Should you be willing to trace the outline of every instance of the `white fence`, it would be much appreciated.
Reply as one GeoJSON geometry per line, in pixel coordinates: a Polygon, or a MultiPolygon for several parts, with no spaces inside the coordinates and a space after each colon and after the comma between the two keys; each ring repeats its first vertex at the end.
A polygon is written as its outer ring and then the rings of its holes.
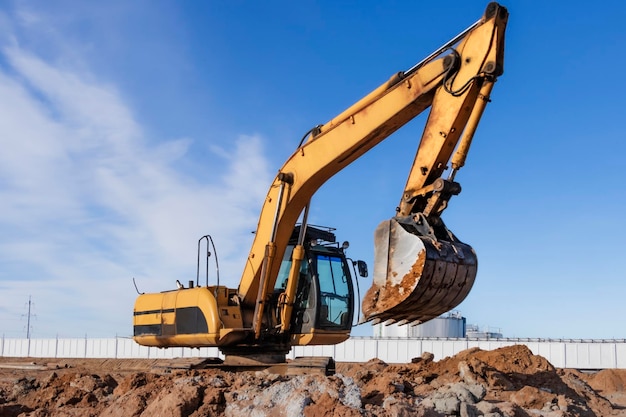
{"type": "MultiPolygon", "coordinates": [[[[543,356],[557,368],[593,369],[626,368],[626,340],[512,339],[416,339],[394,338],[353,337],[339,345],[294,347],[288,357],[293,358],[300,356],[331,356],[338,362],[363,362],[374,358],[378,358],[388,363],[409,363],[412,358],[421,356],[423,352],[431,352],[439,360],[473,347],[488,350],[518,344],[526,345],[535,354],[543,356]]],[[[78,338],[74,339],[0,339],[0,357],[81,358],[149,358],[205,357],[223,357],[217,348],[175,348],[163,349],[140,346],[129,338],[116,337],[101,339],[78,338]]]]}

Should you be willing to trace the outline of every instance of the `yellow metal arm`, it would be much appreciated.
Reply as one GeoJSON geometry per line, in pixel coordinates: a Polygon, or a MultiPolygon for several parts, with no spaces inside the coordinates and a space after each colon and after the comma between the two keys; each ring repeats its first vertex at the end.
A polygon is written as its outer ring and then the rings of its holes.
{"type": "Polygon", "coordinates": [[[282,259],[295,224],[302,211],[316,191],[329,179],[428,108],[432,107],[400,205],[400,215],[406,215],[424,209],[428,192],[424,193],[423,188],[431,186],[444,173],[461,137],[462,143],[453,163],[455,170],[462,166],[490,89],[497,76],[502,73],[504,32],[507,15],[506,10],[493,2],[488,8],[483,19],[471,27],[466,34],[455,39],[455,48],[442,52],[404,74],[398,74],[335,118],[318,129],[287,161],[279,171],[264,201],[255,236],[239,286],[238,293],[243,306],[255,307],[255,321],[259,322],[268,291],[274,287],[280,263],[273,260],[282,259]]]}

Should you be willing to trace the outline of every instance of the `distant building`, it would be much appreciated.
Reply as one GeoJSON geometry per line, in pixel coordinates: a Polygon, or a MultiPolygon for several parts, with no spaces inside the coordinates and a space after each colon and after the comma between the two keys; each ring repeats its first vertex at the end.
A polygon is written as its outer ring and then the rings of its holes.
{"type": "Polygon", "coordinates": [[[449,312],[449,313],[431,320],[425,323],[413,326],[411,325],[403,325],[391,324],[386,326],[383,322],[373,326],[374,337],[384,338],[389,337],[412,338],[432,338],[436,337],[445,338],[464,338],[466,333],[466,319],[458,312],[449,312]]]}
{"type": "Polygon", "coordinates": [[[373,334],[375,338],[439,338],[457,338],[480,339],[493,339],[504,338],[500,329],[494,329],[488,327],[481,329],[476,325],[472,324],[466,325],[466,318],[456,311],[453,311],[422,324],[416,325],[400,325],[394,324],[386,325],[383,323],[373,325],[373,334]]]}
{"type": "Polygon", "coordinates": [[[470,339],[495,339],[502,338],[503,336],[500,329],[494,329],[486,328],[482,330],[476,325],[471,324],[467,326],[466,337],[470,339]]]}

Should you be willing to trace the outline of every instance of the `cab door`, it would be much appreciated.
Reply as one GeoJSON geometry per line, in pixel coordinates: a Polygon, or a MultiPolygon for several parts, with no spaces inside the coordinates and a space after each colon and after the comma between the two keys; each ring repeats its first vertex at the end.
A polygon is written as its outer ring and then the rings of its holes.
{"type": "Polygon", "coordinates": [[[313,252],[313,263],[317,287],[317,315],[315,328],[325,330],[350,330],[354,312],[352,281],[344,255],[340,252],[325,252],[313,252]]]}

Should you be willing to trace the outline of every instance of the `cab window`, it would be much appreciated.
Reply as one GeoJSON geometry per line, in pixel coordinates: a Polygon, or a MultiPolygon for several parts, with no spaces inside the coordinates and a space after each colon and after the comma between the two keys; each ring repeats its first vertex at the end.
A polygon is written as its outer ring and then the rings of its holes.
{"type": "Polygon", "coordinates": [[[320,294],[320,307],[319,311],[318,324],[322,326],[338,326],[345,327],[350,325],[350,294],[351,290],[350,285],[350,278],[346,275],[346,271],[341,257],[332,255],[321,254],[317,254],[316,259],[316,266],[319,284],[320,294]]]}

